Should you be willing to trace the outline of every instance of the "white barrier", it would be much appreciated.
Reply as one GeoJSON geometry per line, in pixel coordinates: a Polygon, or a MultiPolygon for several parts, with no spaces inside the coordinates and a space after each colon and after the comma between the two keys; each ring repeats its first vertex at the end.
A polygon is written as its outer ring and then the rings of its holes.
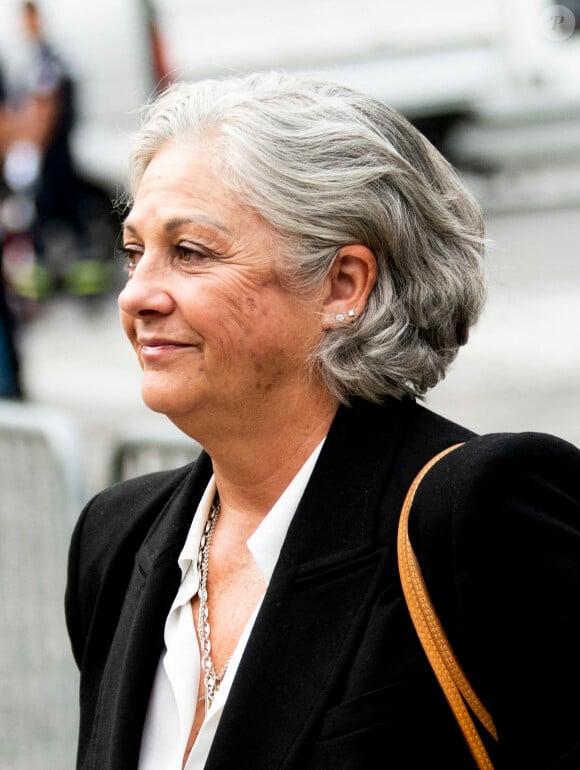
{"type": "Polygon", "coordinates": [[[67,549],[74,521],[84,500],[82,469],[82,444],[74,423],[63,412],[38,406],[0,401],[0,690],[0,767],[4,770],[30,770],[36,768],[67,770],[74,767],[77,727],[77,703],[78,675],[71,654],[64,619],[64,597],[67,549]]]}

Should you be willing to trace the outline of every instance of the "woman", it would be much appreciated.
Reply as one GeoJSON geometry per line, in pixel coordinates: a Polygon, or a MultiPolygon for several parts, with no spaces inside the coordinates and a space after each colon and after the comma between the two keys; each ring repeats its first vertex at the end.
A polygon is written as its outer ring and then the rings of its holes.
{"type": "Polygon", "coordinates": [[[165,415],[206,450],[193,465],[124,482],[96,496],[83,511],[71,544],[66,608],[69,630],[82,681],[78,768],[99,770],[266,769],[470,768],[474,763],[419,643],[406,608],[398,575],[395,542],[400,507],[411,480],[430,457],[450,444],[466,442],[430,471],[419,491],[411,517],[412,539],[439,614],[470,680],[495,719],[500,746],[489,748],[501,768],[577,767],[580,760],[580,719],[572,703],[580,685],[580,523],[580,451],[556,438],[532,434],[479,436],[426,410],[417,400],[442,378],[480,312],[484,296],[482,219],[479,208],[435,149],[397,113],[370,97],[335,84],[273,73],[228,80],[174,85],[150,107],[137,139],[131,166],[131,207],[122,229],[128,279],[119,299],[122,324],[143,369],[142,394],[148,407],[165,415]]]}

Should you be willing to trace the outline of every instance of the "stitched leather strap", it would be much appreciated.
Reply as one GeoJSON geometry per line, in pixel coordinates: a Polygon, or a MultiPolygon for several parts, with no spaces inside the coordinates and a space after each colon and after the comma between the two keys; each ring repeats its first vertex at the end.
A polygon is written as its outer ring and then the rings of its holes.
{"type": "Polygon", "coordinates": [[[408,519],[417,488],[426,474],[439,460],[463,444],[454,444],[436,455],[421,469],[410,486],[402,507],[398,531],[398,559],[400,576],[404,594],[413,623],[429,661],[454,714],[477,765],[482,770],[493,770],[493,766],[466,704],[491,736],[497,741],[497,735],[492,718],[479,699],[466,677],[455,655],[431,601],[420,567],[408,536],[408,519]]]}

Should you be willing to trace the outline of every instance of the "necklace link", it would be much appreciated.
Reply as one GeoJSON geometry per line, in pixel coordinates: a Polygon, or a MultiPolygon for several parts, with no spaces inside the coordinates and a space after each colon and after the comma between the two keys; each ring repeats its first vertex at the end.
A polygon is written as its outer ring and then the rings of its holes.
{"type": "Polygon", "coordinates": [[[209,620],[207,585],[210,545],[221,509],[220,502],[218,498],[212,506],[205,525],[200,542],[197,565],[199,584],[198,594],[199,604],[197,628],[201,655],[201,667],[203,672],[205,693],[205,713],[207,714],[227,669],[228,662],[219,674],[215,671],[211,657],[210,625],[209,620]]]}

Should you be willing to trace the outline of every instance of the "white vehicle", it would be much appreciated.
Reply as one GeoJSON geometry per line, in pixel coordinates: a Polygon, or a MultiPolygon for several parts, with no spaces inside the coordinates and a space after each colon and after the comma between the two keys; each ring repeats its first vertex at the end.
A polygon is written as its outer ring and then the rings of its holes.
{"type": "MultiPolygon", "coordinates": [[[[80,119],[75,138],[75,153],[83,173],[114,191],[122,187],[130,134],[136,125],[138,109],[154,91],[147,25],[149,9],[154,8],[168,66],[173,78],[190,79],[271,68],[312,71],[350,83],[380,97],[415,120],[436,140],[449,117],[468,114],[492,115],[504,123],[526,114],[534,121],[575,110],[580,90],[580,39],[575,19],[580,23],[580,3],[571,0],[560,6],[537,0],[440,0],[416,0],[408,5],[389,0],[294,0],[291,4],[283,0],[194,0],[101,0],[97,4],[75,0],[44,0],[41,6],[49,35],[70,63],[78,82],[80,119]]],[[[10,71],[16,69],[19,53],[18,0],[0,2],[0,52],[10,71]]],[[[471,152],[466,135],[466,157],[471,152]]]]}

